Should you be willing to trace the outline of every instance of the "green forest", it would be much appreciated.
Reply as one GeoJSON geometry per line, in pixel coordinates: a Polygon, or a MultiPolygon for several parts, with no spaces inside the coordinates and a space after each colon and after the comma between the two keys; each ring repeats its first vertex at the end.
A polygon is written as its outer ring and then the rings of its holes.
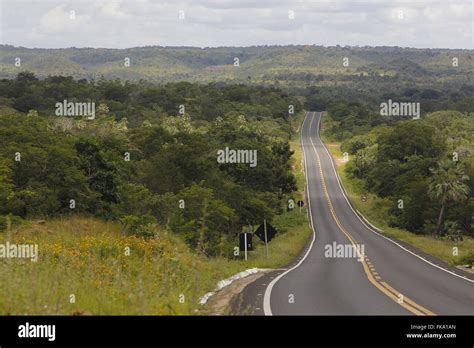
{"type": "Polygon", "coordinates": [[[0,77],[14,78],[19,71],[28,70],[43,78],[50,76],[72,76],[76,79],[116,79],[135,81],[173,82],[177,81],[204,82],[223,82],[271,85],[294,88],[302,88],[314,86],[329,87],[341,86],[362,87],[366,90],[378,91],[382,89],[389,91],[404,86],[435,84],[466,83],[472,84],[472,69],[474,57],[471,50],[423,49],[396,47],[363,47],[303,45],[205,48],[189,47],[167,47],[153,46],[124,49],[84,48],[48,49],[29,48],[0,45],[0,77]]]}
{"type": "MultiPolygon", "coordinates": [[[[287,141],[293,136],[288,117],[303,110],[298,99],[274,88],[252,87],[242,85],[220,86],[214,84],[200,85],[184,82],[172,83],[161,86],[104,79],[93,82],[58,76],[40,80],[33,73],[23,72],[13,80],[0,80],[0,215],[11,214],[14,223],[26,219],[43,219],[80,214],[118,221],[131,233],[150,238],[155,224],[182,236],[191,247],[197,248],[207,255],[229,255],[237,234],[246,226],[260,223],[264,218],[270,220],[283,211],[284,202],[296,189],[296,183],[290,167],[292,152],[287,141]],[[55,102],[66,100],[91,100],[97,101],[96,118],[92,121],[82,117],[55,117],[55,102]],[[253,168],[246,164],[222,164],[217,162],[217,150],[227,148],[257,150],[259,165],[253,168]]],[[[5,227],[4,217],[0,226],[5,227]]]]}
{"type": "Polygon", "coordinates": [[[294,136],[289,119],[302,110],[327,110],[332,120],[329,135],[341,143],[341,150],[354,157],[345,170],[368,192],[393,200],[390,224],[418,233],[446,235],[462,238],[462,234],[473,234],[474,145],[473,85],[456,84],[442,87],[412,88],[375,94],[360,90],[348,95],[342,88],[310,88],[300,97],[276,88],[222,83],[200,84],[177,82],[160,85],[150,83],[100,79],[96,81],[76,80],[71,77],[51,76],[40,80],[32,72],[21,72],[15,79],[0,80],[1,122],[1,215],[11,214],[19,219],[44,218],[79,213],[120,221],[132,231],[146,235],[148,225],[157,224],[183,235],[191,246],[200,248],[207,254],[223,253],[228,243],[246,226],[281,213],[285,199],[297,189],[290,166],[292,154],[288,142],[294,136]],[[97,106],[97,117],[92,123],[83,117],[54,117],[55,103],[62,100],[77,101],[95,100],[97,106]],[[379,103],[388,99],[405,101],[420,100],[422,119],[418,120],[381,116],[379,103]],[[226,147],[257,150],[259,165],[254,169],[242,163],[236,166],[216,163],[216,152],[226,147]],[[179,209],[179,202],[184,202],[195,209],[179,209]],[[73,210],[69,207],[72,198],[77,203],[73,210]],[[397,208],[403,200],[404,209],[397,208]]]}
{"type": "Polygon", "coordinates": [[[452,89],[426,88],[409,88],[400,92],[386,93],[348,100],[344,99],[335,100],[332,96],[313,94],[307,101],[310,107],[324,106],[330,118],[325,133],[332,140],[340,143],[340,150],[351,158],[345,167],[345,172],[361,192],[371,193],[390,202],[389,217],[389,225],[407,230],[417,234],[423,234],[457,240],[462,240],[464,235],[473,235],[474,202],[473,197],[474,185],[474,102],[472,86],[462,85],[452,89]],[[389,99],[405,101],[416,100],[420,102],[421,113],[422,117],[418,120],[401,117],[380,116],[380,103],[389,99]]]}

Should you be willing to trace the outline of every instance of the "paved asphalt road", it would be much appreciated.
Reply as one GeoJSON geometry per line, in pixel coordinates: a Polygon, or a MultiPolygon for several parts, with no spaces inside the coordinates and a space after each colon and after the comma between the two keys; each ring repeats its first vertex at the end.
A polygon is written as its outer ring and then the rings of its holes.
{"type": "Polygon", "coordinates": [[[302,142],[305,158],[308,204],[314,235],[298,259],[286,269],[268,273],[246,287],[233,304],[235,314],[293,315],[474,315],[474,276],[450,266],[405,244],[385,238],[361,220],[346,199],[337,177],[331,157],[319,136],[320,112],[308,112],[301,128],[302,142]],[[364,246],[364,257],[357,253],[352,257],[325,257],[326,246],[335,243],[353,251],[352,244],[364,246]]]}

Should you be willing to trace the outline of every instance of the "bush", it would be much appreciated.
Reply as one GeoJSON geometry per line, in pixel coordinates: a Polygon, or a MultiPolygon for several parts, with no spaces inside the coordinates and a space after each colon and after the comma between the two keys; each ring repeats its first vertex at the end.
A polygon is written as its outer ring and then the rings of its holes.
{"type": "Polygon", "coordinates": [[[0,231],[3,231],[7,229],[7,219],[9,216],[11,227],[12,227],[20,225],[24,223],[24,221],[21,217],[13,215],[8,215],[6,216],[0,215],[0,231]]]}
{"type": "Polygon", "coordinates": [[[145,215],[127,215],[123,216],[120,220],[125,232],[130,235],[145,237],[152,237],[155,235],[157,222],[155,217],[146,213],[145,215]]]}
{"type": "Polygon", "coordinates": [[[346,152],[347,152],[352,155],[354,155],[357,151],[365,148],[373,144],[374,144],[374,139],[372,139],[372,137],[364,135],[358,135],[348,139],[344,141],[341,145],[341,151],[346,152]]]}
{"type": "Polygon", "coordinates": [[[443,231],[443,236],[452,241],[463,241],[462,232],[460,227],[458,223],[454,221],[446,221],[444,222],[443,231]]]}

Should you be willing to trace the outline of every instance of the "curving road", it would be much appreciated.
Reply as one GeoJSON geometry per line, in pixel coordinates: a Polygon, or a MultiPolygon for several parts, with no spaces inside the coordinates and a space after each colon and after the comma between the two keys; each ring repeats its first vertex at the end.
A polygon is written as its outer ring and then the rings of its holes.
{"type": "Polygon", "coordinates": [[[241,295],[237,311],[243,314],[292,315],[474,315],[474,276],[399,242],[383,236],[363,221],[351,207],[340,184],[330,155],[319,136],[320,112],[308,112],[301,128],[301,141],[305,159],[308,209],[312,226],[315,233],[300,257],[288,269],[280,270],[267,274],[248,286],[241,295]],[[326,257],[327,245],[334,246],[334,242],[336,247],[347,250],[343,257],[326,257]],[[362,247],[358,252],[349,253],[355,250],[351,245],[362,247]]]}

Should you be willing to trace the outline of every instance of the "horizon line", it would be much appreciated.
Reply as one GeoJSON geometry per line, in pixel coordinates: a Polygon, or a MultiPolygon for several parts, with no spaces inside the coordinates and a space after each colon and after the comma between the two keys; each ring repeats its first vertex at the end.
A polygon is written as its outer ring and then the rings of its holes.
{"type": "Polygon", "coordinates": [[[5,46],[12,47],[18,49],[30,49],[53,50],[82,49],[95,49],[118,50],[124,50],[148,48],[180,49],[198,49],[202,50],[211,49],[235,48],[233,49],[254,48],[270,48],[299,47],[311,47],[334,48],[352,49],[355,48],[359,49],[388,48],[404,49],[427,50],[474,50],[474,48],[456,48],[434,47],[395,46],[383,46],[378,45],[374,46],[368,45],[343,45],[339,44],[331,45],[305,44],[264,44],[260,45],[238,46],[172,46],[150,45],[127,47],[123,48],[113,47],[98,47],[88,46],[78,47],[74,46],[66,47],[53,47],[49,48],[45,47],[34,47],[18,46],[7,43],[0,43],[0,47],[5,46]]]}

